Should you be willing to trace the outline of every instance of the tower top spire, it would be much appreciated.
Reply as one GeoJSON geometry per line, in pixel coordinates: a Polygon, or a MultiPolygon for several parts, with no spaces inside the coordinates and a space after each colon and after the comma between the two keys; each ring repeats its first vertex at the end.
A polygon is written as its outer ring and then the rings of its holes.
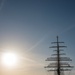
{"type": "Polygon", "coordinates": [[[57,43],[58,41],[58,35],[57,37],[57,43]]]}

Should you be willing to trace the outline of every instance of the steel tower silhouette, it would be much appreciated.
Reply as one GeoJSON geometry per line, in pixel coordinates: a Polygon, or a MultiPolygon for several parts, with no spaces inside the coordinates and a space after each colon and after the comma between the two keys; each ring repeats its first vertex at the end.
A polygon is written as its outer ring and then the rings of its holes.
{"type": "Polygon", "coordinates": [[[51,48],[55,48],[55,50],[53,50],[57,53],[56,54],[52,54],[52,57],[47,58],[46,61],[54,61],[50,63],[49,62],[48,66],[45,66],[46,69],[47,67],[47,71],[54,71],[55,73],[55,75],[64,75],[64,71],[71,71],[73,67],[74,66],[72,66],[66,61],[72,61],[69,57],[65,57],[62,55],[67,55],[61,51],[65,51],[61,48],[67,47],[65,46],[60,45],[60,43],[64,43],[65,42],[60,42],[58,38],[58,35],[57,37],[57,41],[56,42],[52,42],[52,44],[56,44],[56,46],[48,47],[51,48]]]}

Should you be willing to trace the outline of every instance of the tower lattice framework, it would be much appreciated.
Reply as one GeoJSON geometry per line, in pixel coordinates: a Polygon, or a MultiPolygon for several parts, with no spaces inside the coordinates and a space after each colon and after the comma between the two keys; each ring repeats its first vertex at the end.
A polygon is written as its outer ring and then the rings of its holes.
{"type": "Polygon", "coordinates": [[[53,61],[47,65],[49,66],[45,66],[46,69],[47,67],[47,71],[54,71],[55,73],[55,75],[64,75],[64,71],[71,71],[73,67],[74,66],[72,66],[66,61],[71,61],[73,60],[68,57],[65,57],[66,54],[62,52],[65,50],[61,49],[67,46],[63,46],[59,44],[63,43],[65,42],[60,42],[58,38],[58,35],[57,37],[57,41],[56,42],[52,42],[52,44],[57,44],[54,46],[48,47],[51,48],[55,48],[55,50],[53,50],[57,53],[51,55],[53,56],[48,58],[47,57],[46,61],[53,61]],[[63,55],[64,55],[64,56],[63,57],[63,55]]]}

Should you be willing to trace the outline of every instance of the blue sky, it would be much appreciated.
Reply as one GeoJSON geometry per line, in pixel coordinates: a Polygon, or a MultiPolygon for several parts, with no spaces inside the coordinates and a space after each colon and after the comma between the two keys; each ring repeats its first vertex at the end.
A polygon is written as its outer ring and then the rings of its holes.
{"type": "MultiPolygon", "coordinates": [[[[51,42],[54,41],[56,41],[56,37],[57,35],[59,36],[59,40],[64,41],[65,43],[68,47],[69,48],[64,51],[68,54],[66,55],[69,56],[73,59],[73,65],[75,61],[74,54],[75,56],[75,49],[74,51],[75,43],[75,1],[73,0],[1,0],[0,3],[0,46],[2,50],[1,51],[6,49],[7,51],[8,49],[12,50],[12,49],[18,53],[20,53],[20,52],[25,55],[29,58],[34,60],[41,64],[44,64],[45,66],[45,62],[44,60],[53,53],[52,50],[49,49],[49,46],[51,46],[51,42]]],[[[36,67],[34,68],[36,71],[31,72],[31,74],[35,75],[35,72],[37,72],[37,75],[42,74],[43,74],[43,71],[42,72],[38,71],[40,70],[39,68],[36,67]]],[[[41,71],[42,69],[44,70],[42,65],[41,71]]],[[[26,73],[26,74],[30,75],[27,73],[26,73]]],[[[45,75],[45,72],[44,74],[45,75]]]]}

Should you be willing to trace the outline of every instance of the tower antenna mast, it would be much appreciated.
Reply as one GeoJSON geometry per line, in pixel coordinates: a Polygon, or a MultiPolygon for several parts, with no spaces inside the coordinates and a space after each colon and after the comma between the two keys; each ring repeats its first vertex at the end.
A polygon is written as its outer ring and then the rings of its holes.
{"type": "Polygon", "coordinates": [[[48,66],[45,66],[46,69],[47,67],[47,71],[53,71],[57,74],[55,75],[64,75],[64,71],[71,71],[73,67],[74,66],[72,66],[67,62],[65,61],[73,61],[68,57],[66,57],[62,56],[67,54],[61,52],[65,50],[61,49],[67,46],[63,46],[59,44],[63,43],[65,42],[60,42],[58,36],[57,37],[56,36],[57,40],[56,42],[52,42],[52,44],[56,44],[56,46],[52,46],[48,48],[55,48],[55,50],[53,50],[57,53],[51,55],[53,56],[48,58],[47,57],[46,61],[53,61],[51,64],[50,62],[48,66]]]}

